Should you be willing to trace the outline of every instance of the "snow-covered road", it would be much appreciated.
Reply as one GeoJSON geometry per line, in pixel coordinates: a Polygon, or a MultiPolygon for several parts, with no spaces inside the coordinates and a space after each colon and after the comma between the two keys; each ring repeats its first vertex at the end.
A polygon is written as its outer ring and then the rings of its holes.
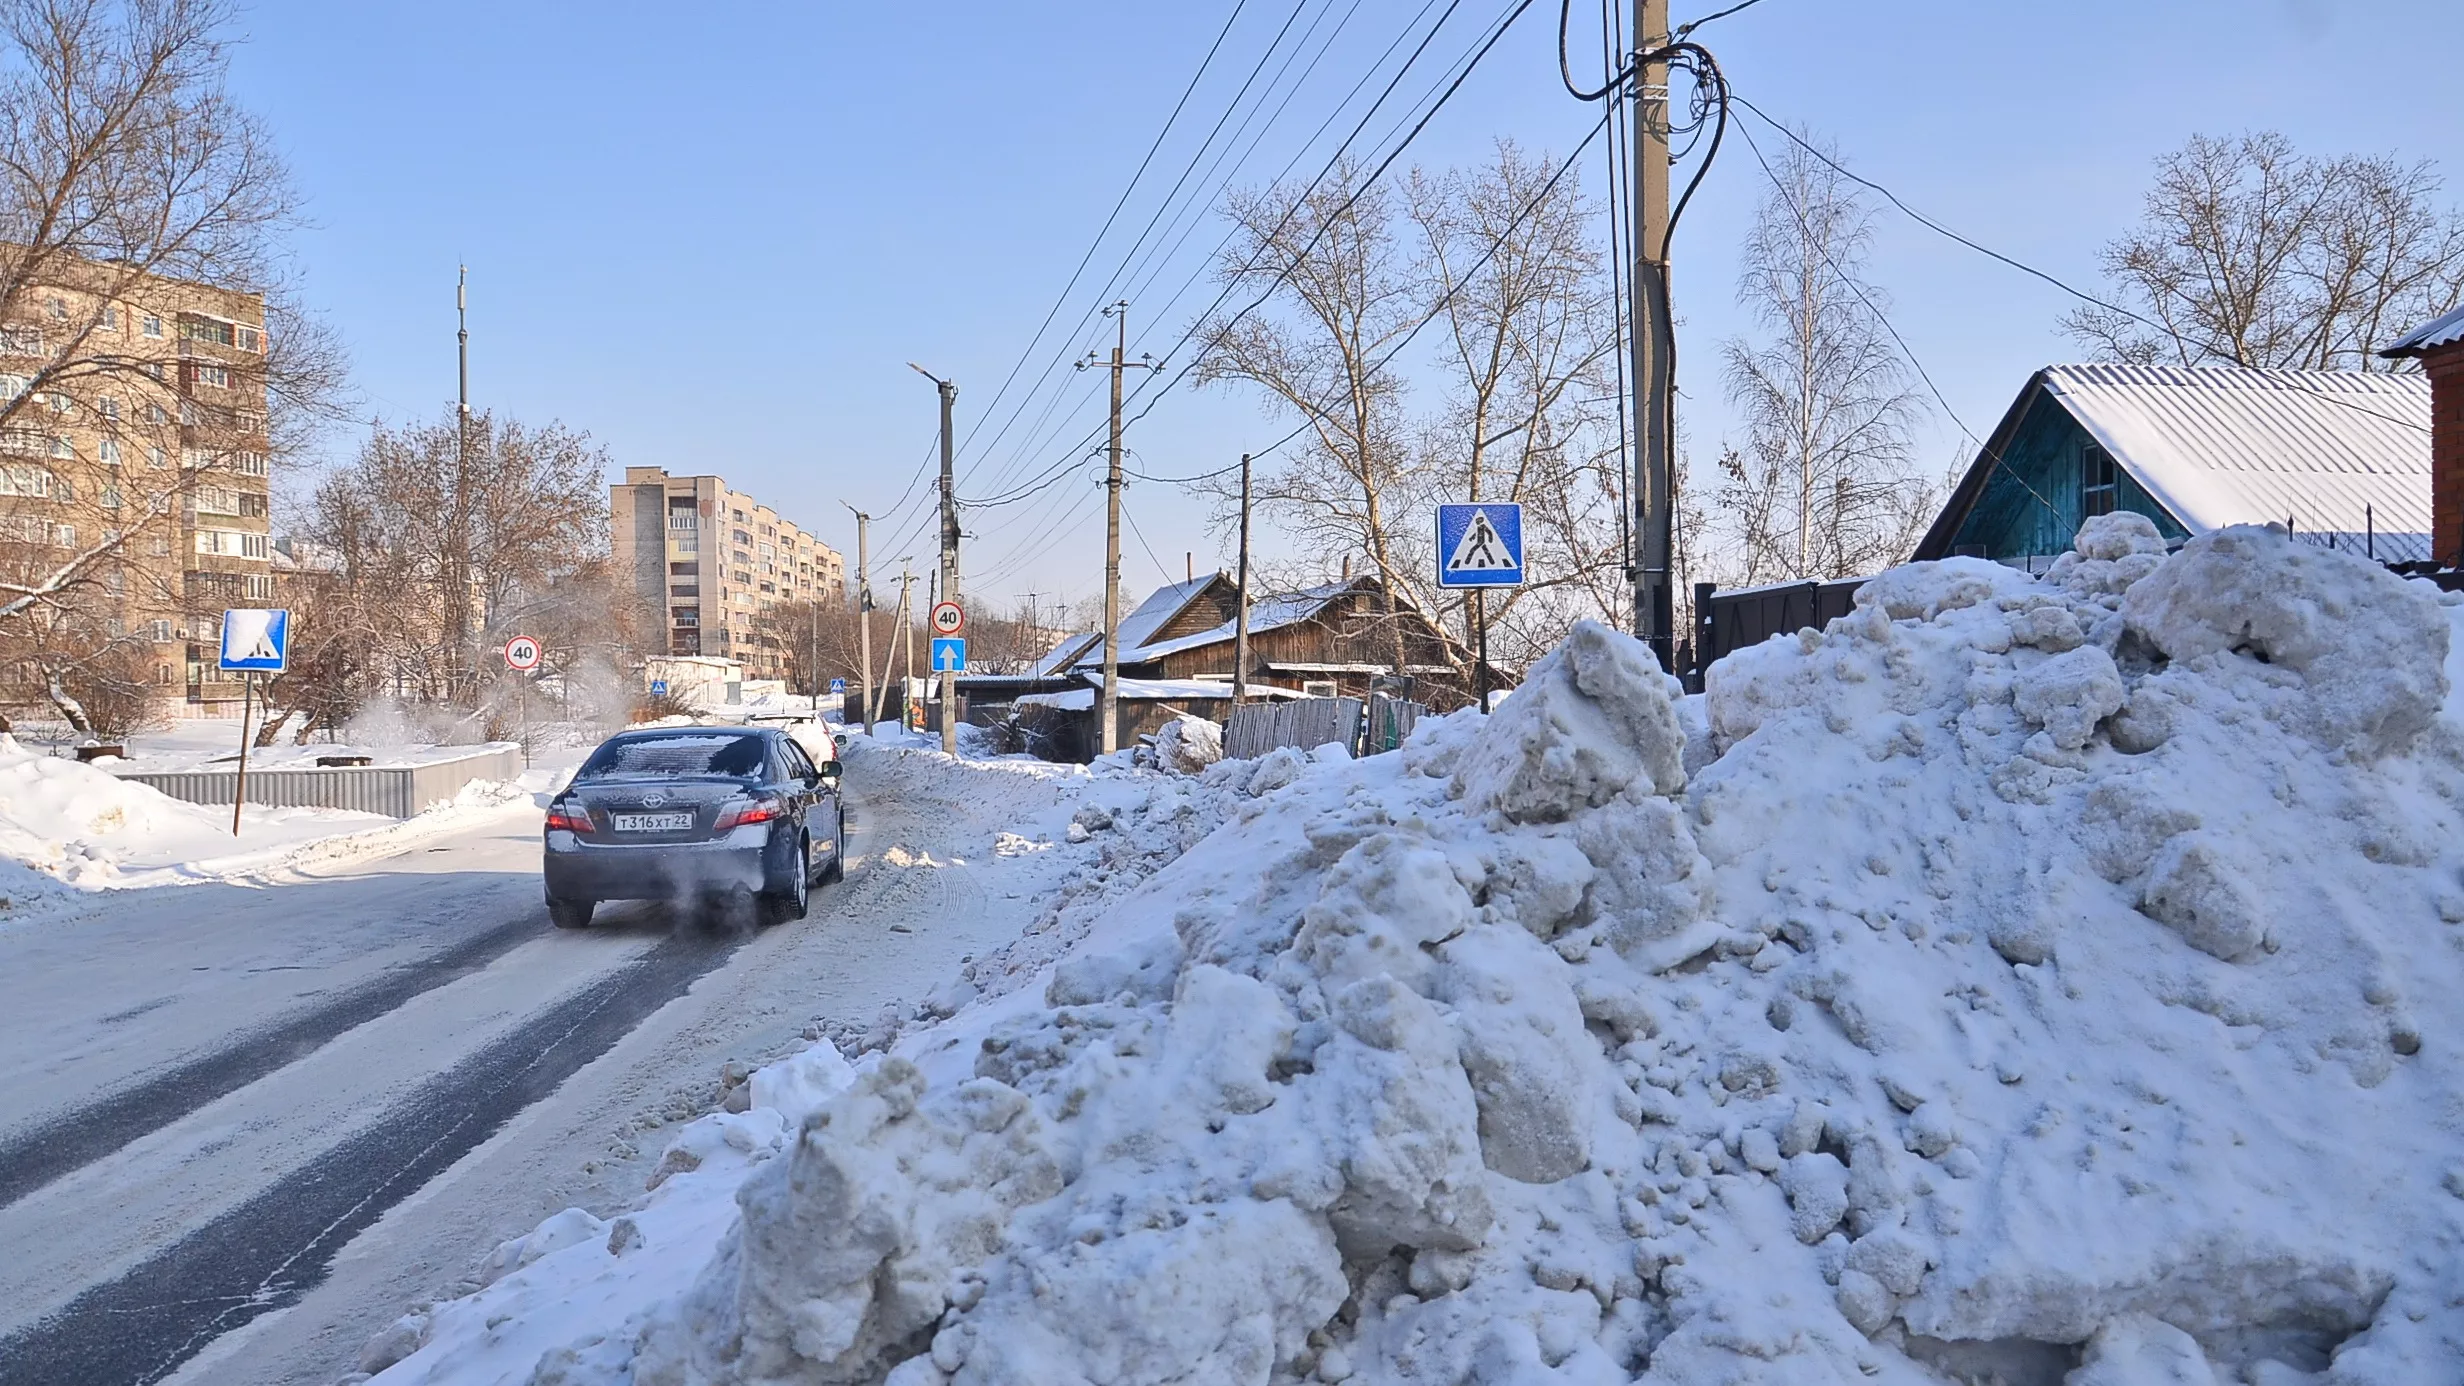
{"type": "Polygon", "coordinates": [[[77,919],[0,934],[0,1145],[0,1382],[329,1383],[355,1365],[361,1344],[411,1302],[450,1293],[480,1252],[566,1206],[615,1209],[637,1197],[663,1142],[650,1131],[711,1109],[726,1060],[755,1063],[795,1046],[822,1020],[860,1020],[942,985],[964,959],[1014,938],[1073,851],[998,854],[992,834],[1040,820],[1056,835],[1074,787],[1057,777],[999,770],[903,774],[904,757],[854,757],[851,871],[845,884],[817,894],[808,921],[756,934],[710,933],[658,905],[610,907],[587,933],[551,931],[537,906],[536,812],[513,811],[453,836],[259,888],[223,885],[126,892],[77,919]]]}

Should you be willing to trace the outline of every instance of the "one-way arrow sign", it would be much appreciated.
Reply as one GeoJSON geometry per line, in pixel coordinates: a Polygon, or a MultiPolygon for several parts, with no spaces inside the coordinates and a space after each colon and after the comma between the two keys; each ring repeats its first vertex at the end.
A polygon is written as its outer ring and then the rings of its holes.
{"type": "Polygon", "coordinates": [[[963,672],[966,664],[966,640],[962,637],[933,637],[930,643],[931,668],[936,672],[963,672]]]}

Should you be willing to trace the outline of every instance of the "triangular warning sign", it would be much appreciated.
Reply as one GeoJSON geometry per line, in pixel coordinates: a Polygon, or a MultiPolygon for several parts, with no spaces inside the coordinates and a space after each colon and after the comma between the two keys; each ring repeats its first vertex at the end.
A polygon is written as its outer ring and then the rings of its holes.
{"type": "Polygon", "coordinates": [[[1485,509],[1473,510],[1472,519],[1446,561],[1446,572],[1512,570],[1520,567],[1492,525],[1485,509]]]}

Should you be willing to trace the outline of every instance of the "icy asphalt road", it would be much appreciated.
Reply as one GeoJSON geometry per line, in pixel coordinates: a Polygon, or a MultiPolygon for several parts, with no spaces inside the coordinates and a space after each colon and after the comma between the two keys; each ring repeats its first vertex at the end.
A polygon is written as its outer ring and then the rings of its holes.
{"type": "Polygon", "coordinates": [[[76,921],[0,935],[0,1235],[0,1386],[155,1382],[325,1386],[353,1368],[365,1340],[415,1301],[445,1294],[487,1248],[569,1205],[614,1212],[639,1194],[670,1124],[710,1108],[724,1060],[759,1061],[793,1046],[820,1017],[861,1018],[941,984],[963,958],[1014,937],[1033,901],[988,892],[954,840],[981,828],[967,805],[909,792],[867,799],[854,783],[849,880],[816,893],[810,919],[760,933],[709,933],[661,905],[610,906],[586,933],[553,931],[538,904],[535,812],[327,875],[258,889],[212,886],[133,892],[76,921]]]}

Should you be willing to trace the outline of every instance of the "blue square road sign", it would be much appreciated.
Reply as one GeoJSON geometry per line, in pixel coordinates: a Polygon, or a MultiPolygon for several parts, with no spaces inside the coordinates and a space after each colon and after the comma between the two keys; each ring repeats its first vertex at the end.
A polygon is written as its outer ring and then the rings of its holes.
{"type": "Polygon", "coordinates": [[[225,670],[279,672],[286,668],[288,611],[283,609],[227,609],[223,615],[219,667],[225,670]]]}
{"type": "Polygon", "coordinates": [[[1442,504],[1437,507],[1437,580],[1440,587],[1452,588],[1520,585],[1525,579],[1520,503],[1483,502],[1466,504],[1442,504]]]}
{"type": "Polygon", "coordinates": [[[833,695],[843,695],[847,690],[847,682],[844,677],[830,679],[827,692],[833,695]]]}
{"type": "Polygon", "coordinates": [[[668,682],[663,679],[654,679],[649,686],[649,691],[652,696],[665,696],[669,690],[668,682]]]}
{"type": "Polygon", "coordinates": [[[934,672],[963,672],[966,665],[966,641],[964,637],[932,637],[930,644],[930,655],[931,667],[934,672]]]}

